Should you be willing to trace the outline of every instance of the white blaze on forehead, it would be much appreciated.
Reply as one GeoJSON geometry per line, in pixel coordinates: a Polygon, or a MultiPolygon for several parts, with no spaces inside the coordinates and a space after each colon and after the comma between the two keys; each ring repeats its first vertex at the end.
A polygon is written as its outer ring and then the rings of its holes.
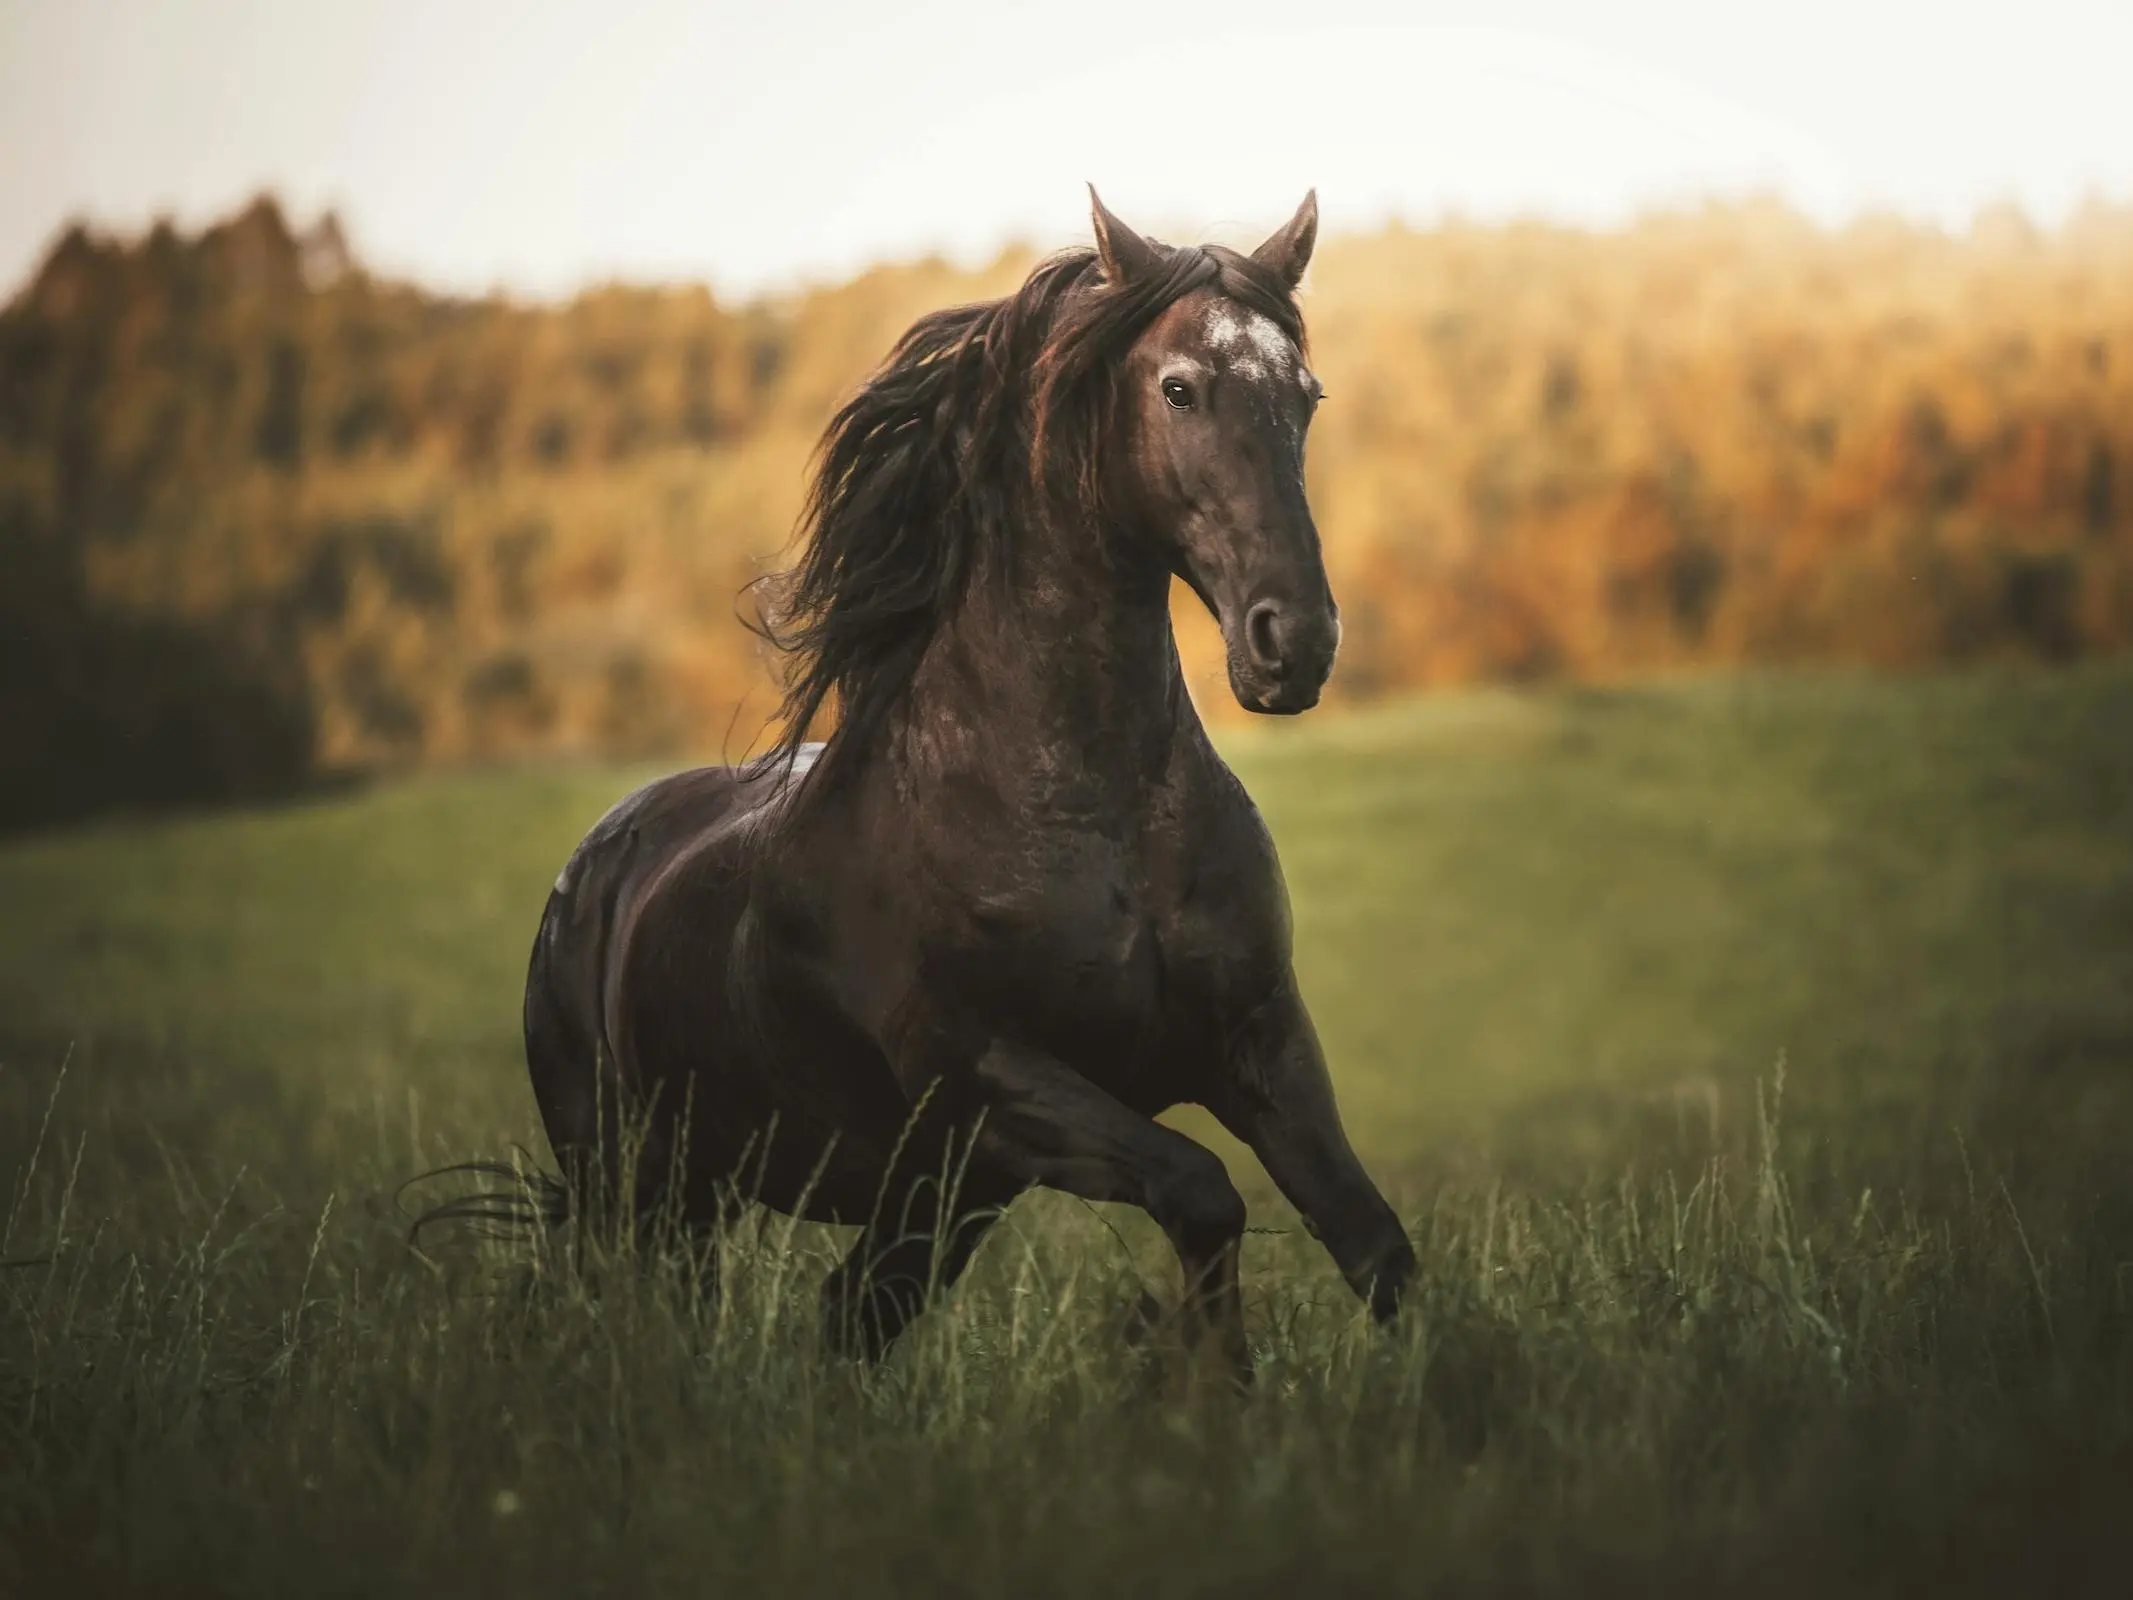
{"type": "Polygon", "coordinates": [[[1210,307],[1204,323],[1204,331],[1209,343],[1218,349],[1226,350],[1235,346],[1245,338],[1245,327],[1226,304],[1218,302],[1210,307]]]}
{"type": "Polygon", "coordinates": [[[1226,302],[1217,302],[1208,309],[1203,328],[1209,344],[1218,351],[1235,352],[1228,364],[1230,371],[1254,382],[1301,365],[1296,349],[1276,323],[1259,312],[1240,312],[1226,302]]]}
{"type": "Polygon", "coordinates": [[[1262,314],[1254,312],[1250,316],[1246,325],[1246,335],[1254,347],[1270,363],[1286,364],[1292,359],[1293,349],[1287,337],[1273,321],[1262,314]]]}

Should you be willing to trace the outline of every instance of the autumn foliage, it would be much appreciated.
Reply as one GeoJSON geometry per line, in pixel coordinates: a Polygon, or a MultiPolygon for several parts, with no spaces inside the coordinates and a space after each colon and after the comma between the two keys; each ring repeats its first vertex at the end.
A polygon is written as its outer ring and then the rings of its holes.
{"type": "MultiPolygon", "coordinates": [[[[0,822],[56,820],[104,804],[266,793],[326,774],[517,754],[735,751],[756,738],[770,706],[762,648],[739,624],[740,589],[785,547],[814,439],[833,406],[919,311],[1007,289],[1031,264],[1020,252],[975,275],[923,262],[787,299],[728,307],[700,288],[597,288],[560,307],[448,299],[362,271],[331,219],[298,233],[264,200],[194,239],[164,227],[130,242],[70,230],[0,319],[0,822]]],[[[1329,392],[1311,441],[1311,490],[1348,631],[1334,697],[1485,678],[1601,677],[1694,665],[1841,660],[1907,666],[1999,655],[2070,659],[2133,642],[2133,212],[2093,206],[2048,235],[1999,213],[1959,236],[1878,219],[1826,232],[1771,204],[1656,217],[1620,233],[1458,226],[1329,241],[1306,288],[1315,364],[1329,392]]],[[[1180,617],[1203,705],[1219,705],[1210,629],[1180,617]]]]}

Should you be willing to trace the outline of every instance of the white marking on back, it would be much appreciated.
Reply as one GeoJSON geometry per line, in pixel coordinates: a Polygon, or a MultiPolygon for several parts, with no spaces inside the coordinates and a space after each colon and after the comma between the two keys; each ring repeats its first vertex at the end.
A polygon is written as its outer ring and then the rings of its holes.
{"type": "Polygon", "coordinates": [[[564,865],[555,882],[554,893],[567,894],[570,890],[576,868],[581,858],[624,825],[656,786],[648,784],[616,801],[590,829],[564,865]]]}

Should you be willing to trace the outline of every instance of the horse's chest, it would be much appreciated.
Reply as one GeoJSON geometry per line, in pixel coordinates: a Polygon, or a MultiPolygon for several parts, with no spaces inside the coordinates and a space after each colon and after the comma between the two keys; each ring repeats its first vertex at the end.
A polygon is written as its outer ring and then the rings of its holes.
{"type": "Polygon", "coordinates": [[[980,1004],[1004,1028],[1034,1033],[1062,1048],[1077,1047],[1108,1056],[1155,1048],[1223,1011],[1277,962],[1274,939],[1253,905],[1228,891],[1222,876],[1191,872],[1170,855],[1100,838],[1054,842],[1031,869],[994,880],[967,900],[953,963],[980,1004]]]}
{"type": "Polygon", "coordinates": [[[1010,870],[993,874],[964,898],[948,953],[978,1009],[1038,1020],[1046,1027],[1114,1033],[1153,1012],[1161,997],[1163,962],[1157,919],[1139,864],[1131,852],[1102,839],[1061,840],[1010,870]]]}

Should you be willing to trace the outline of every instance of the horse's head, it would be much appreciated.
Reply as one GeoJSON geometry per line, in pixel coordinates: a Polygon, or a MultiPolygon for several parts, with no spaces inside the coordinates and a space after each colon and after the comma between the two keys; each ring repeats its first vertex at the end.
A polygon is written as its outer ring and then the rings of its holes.
{"type": "MultiPolygon", "coordinates": [[[[1291,312],[1284,323],[1248,302],[1255,297],[1284,311],[1312,253],[1317,227],[1315,191],[1290,220],[1247,258],[1211,251],[1226,266],[1219,278],[1183,294],[1156,316],[1128,351],[1119,374],[1111,493],[1135,530],[1157,542],[1172,571],[1197,592],[1224,630],[1230,685],[1241,706],[1259,713],[1294,714],[1316,705],[1333,663],[1341,631],[1304,485],[1304,437],[1323,391],[1290,330],[1301,331],[1291,312]],[[1256,296],[1230,293],[1241,278],[1255,280],[1256,296]]],[[[1115,286],[1163,272],[1168,251],[1126,226],[1095,200],[1096,239],[1106,281],[1115,286]]]]}

